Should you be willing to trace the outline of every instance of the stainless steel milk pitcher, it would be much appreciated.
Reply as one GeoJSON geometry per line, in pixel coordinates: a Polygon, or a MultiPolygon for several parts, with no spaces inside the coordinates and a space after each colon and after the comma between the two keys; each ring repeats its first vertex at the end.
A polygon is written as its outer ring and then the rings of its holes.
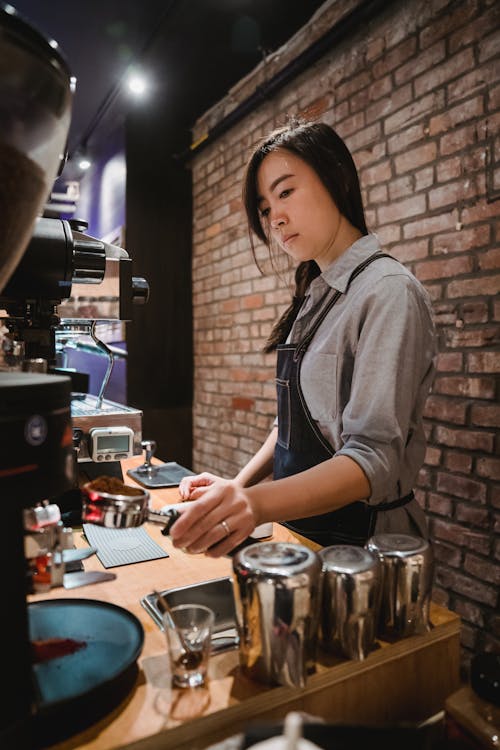
{"type": "Polygon", "coordinates": [[[428,541],[418,536],[393,533],[383,533],[371,537],[366,544],[366,548],[379,556],[382,564],[382,589],[378,636],[396,638],[425,632],[430,629],[429,611],[434,568],[432,547],[428,541]]]}
{"type": "Polygon", "coordinates": [[[233,558],[233,573],[236,609],[240,642],[240,663],[244,672],[251,678],[267,684],[304,687],[308,674],[314,671],[319,613],[321,570],[321,562],[318,554],[302,545],[282,542],[261,542],[249,546],[239,551],[233,558]]]}
{"type": "Polygon", "coordinates": [[[335,545],[322,549],[319,554],[323,564],[323,572],[321,618],[321,645],[325,650],[350,659],[363,660],[374,647],[380,604],[381,582],[381,564],[377,555],[365,549],[350,545],[335,545]]]}

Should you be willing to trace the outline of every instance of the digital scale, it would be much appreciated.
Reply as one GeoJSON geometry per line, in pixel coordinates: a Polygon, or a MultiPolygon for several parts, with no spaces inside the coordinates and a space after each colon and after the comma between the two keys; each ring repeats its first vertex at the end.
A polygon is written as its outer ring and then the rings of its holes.
{"type": "Polygon", "coordinates": [[[133,449],[134,431],[129,427],[123,426],[105,427],[92,428],[89,433],[88,440],[88,451],[93,462],[112,461],[118,461],[133,456],[133,449]]]}

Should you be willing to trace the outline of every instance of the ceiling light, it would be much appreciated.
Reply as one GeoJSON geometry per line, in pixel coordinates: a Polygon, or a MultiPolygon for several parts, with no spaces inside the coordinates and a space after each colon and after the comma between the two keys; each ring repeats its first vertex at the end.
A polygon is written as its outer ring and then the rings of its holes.
{"type": "Polygon", "coordinates": [[[147,85],[145,77],[136,73],[129,75],[127,82],[127,86],[129,91],[133,94],[137,96],[141,96],[147,90],[147,85]]]}
{"type": "Polygon", "coordinates": [[[83,171],[85,171],[89,169],[91,165],[91,161],[86,157],[82,157],[79,161],[78,163],[78,167],[83,171]]]}

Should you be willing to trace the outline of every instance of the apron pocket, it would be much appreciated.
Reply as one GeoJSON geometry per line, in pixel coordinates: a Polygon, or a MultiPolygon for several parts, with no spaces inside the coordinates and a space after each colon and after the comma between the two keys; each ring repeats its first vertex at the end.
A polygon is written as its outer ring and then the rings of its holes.
{"type": "Polygon", "coordinates": [[[278,417],[278,434],[277,441],[280,446],[288,450],[290,445],[291,416],[290,407],[290,385],[288,380],[276,378],[278,417]]]}

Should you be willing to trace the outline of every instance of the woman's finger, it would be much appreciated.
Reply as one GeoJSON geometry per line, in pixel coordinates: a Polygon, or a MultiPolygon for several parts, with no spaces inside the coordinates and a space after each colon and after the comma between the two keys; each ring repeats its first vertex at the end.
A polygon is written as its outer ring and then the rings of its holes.
{"type": "Polygon", "coordinates": [[[206,472],[202,473],[202,474],[185,477],[182,478],[179,487],[179,493],[184,499],[188,499],[195,488],[210,486],[217,478],[217,477],[206,472]]]}

